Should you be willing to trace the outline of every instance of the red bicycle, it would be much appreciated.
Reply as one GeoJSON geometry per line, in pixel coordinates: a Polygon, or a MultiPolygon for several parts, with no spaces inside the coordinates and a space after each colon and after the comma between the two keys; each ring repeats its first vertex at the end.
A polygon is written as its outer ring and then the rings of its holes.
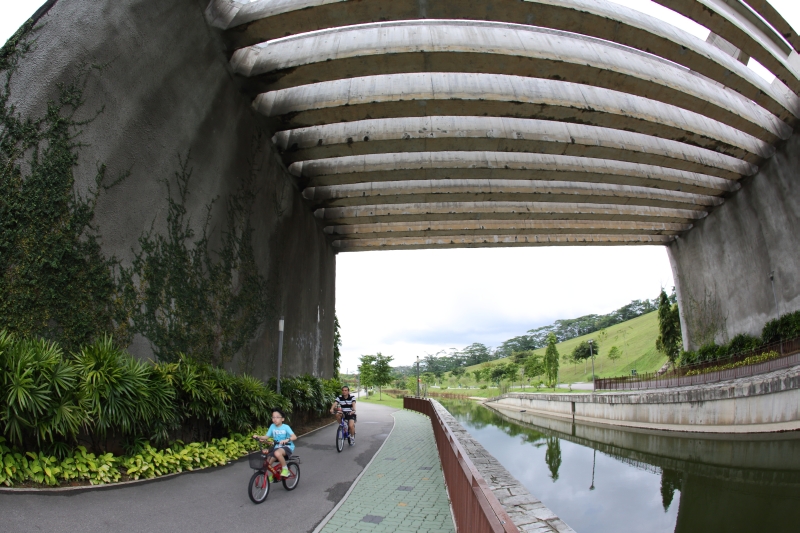
{"type": "Polygon", "coordinates": [[[270,449],[270,453],[266,454],[262,452],[258,452],[250,454],[249,459],[249,466],[256,471],[252,476],[248,485],[248,494],[252,502],[256,504],[263,503],[267,498],[270,488],[269,473],[272,472],[272,483],[282,482],[285,490],[290,491],[295,489],[300,477],[300,460],[299,456],[293,456],[286,460],[286,466],[290,473],[287,477],[281,476],[282,467],[278,461],[274,466],[270,466],[268,459],[275,448],[274,444],[270,449]]]}

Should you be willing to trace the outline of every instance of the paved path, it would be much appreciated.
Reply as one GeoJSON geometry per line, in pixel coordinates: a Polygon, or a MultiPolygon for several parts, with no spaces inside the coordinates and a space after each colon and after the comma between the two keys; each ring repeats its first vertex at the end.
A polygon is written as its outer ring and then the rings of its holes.
{"type": "Polygon", "coordinates": [[[394,415],[395,425],[389,438],[342,505],[322,529],[320,533],[334,533],[342,531],[455,533],[455,529],[430,419],[411,411],[396,411],[394,415]]]}
{"type": "Polygon", "coordinates": [[[301,458],[301,478],[296,491],[287,492],[279,485],[273,485],[266,503],[253,505],[247,495],[247,483],[252,473],[246,461],[215,469],[190,473],[148,483],[81,492],[0,494],[0,532],[5,533],[31,532],[62,533],[104,533],[122,531],[127,533],[300,532],[311,532],[340,500],[383,443],[393,426],[392,413],[395,409],[366,403],[359,404],[358,439],[355,448],[346,446],[342,453],[337,453],[335,447],[335,426],[326,427],[298,440],[296,452],[301,458]]]}

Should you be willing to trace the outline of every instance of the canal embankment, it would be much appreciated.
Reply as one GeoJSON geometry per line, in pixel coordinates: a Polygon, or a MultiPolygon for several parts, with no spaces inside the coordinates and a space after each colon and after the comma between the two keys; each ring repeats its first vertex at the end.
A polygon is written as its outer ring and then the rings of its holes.
{"type": "Polygon", "coordinates": [[[488,400],[485,405],[506,414],[523,411],[584,424],[612,425],[643,429],[708,433],[767,433],[800,430],[800,365],[766,374],[711,384],[628,392],[610,392],[583,394],[508,393],[488,400]]]}

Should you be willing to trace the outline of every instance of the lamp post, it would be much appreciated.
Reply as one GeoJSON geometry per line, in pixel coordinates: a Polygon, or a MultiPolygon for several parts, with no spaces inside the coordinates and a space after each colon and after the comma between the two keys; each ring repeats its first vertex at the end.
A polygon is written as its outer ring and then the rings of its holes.
{"type": "Polygon", "coordinates": [[[420,395],[420,386],[419,365],[419,356],[417,356],[416,359],[417,379],[417,392],[416,396],[419,397],[420,395]]]}
{"type": "Polygon", "coordinates": [[[592,476],[592,480],[591,485],[589,489],[591,491],[595,490],[594,482],[595,474],[596,453],[596,449],[593,449],[593,463],[592,476]]]}
{"type": "Polygon", "coordinates": [[[277,381],[277,393],[280,394],[281,392],[281,386],[280,381],[281,377],[282,355],[283,342],[284,328],[284,319],[282,316],[279,320],[279,330],[278,353],[278,358],[277,381]]]}
{"type": "Polygon", "coordinates": [[[596,391],[595,369],[594,367],[593,346],[593,340],[589,338],[588,342],[590,349],[590,355],[592,362],[592,374],[593,388],[593,392],[596,391]]]}

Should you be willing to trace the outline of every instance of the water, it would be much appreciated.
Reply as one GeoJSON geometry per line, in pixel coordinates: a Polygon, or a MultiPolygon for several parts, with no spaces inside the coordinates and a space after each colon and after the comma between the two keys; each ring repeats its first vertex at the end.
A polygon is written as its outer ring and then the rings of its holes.
{"type": "Polygon", "coordinates": [[[516,410],[496,412],[474,402],[442,400],[443,404],[475,438],[511,472],[536,497],[579,533],[672,532],[683,533],[800,532],[800,432],[755,436],[715,436],[631,430],[573,424],[516,410]]]}

